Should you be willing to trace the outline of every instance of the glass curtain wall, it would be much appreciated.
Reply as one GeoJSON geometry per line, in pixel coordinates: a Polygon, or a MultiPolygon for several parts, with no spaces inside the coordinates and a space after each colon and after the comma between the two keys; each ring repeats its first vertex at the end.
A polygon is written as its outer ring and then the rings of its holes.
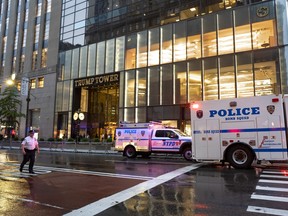
{"type": "Polygon", "coordinates": [[[279,82],[283,74],[279,74],[279,57],[277,46],[277,35],[273,1],[260,2],[262,3],[227,10],[188,20],[161,26],[125,36],[89,45],[89,47],[65,52],[62,56],[64,65],[60,67],[64,74],[63,79],[74,79],[80,76],[81,67],[87,63],[88,75],[100,74],[120,71],[120,111],[119,116],[120,120],[138,121],[145,118],[148,111],[147,106],[176,106],[188,104],[191,100],[208,100],[269,94],[281,92],[279,82]],[[82,58],[86,52],[87,62],[82,58]],[[92,71],[94,67],[96,72],[92,71]]]}

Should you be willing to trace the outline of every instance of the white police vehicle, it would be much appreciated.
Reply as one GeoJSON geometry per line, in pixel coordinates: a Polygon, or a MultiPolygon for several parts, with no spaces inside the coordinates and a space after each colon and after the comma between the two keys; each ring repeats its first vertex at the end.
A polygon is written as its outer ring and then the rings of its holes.
{"type": "Polygon", "coordinates": [[[263,160],[287,160],[287,140],[286,136],[287,122],[287,108],[288,96],[274,95],[268,96],[259,96],[243,98],[204,101],[200,101],[191,103],[191,115],[192,147],[192,158],[198,161],[217,161],[228,162],[235,168],[249,168],[255,159],[259,163],[263,160]]]}
{"type": "Polygon", "coordinates": [[[148,123],[120,123],[119,127],[116,129],[116,133],[115,150],[123,153],[123,155],[129,158],[134,158],[138,155],[142,155],[144,157],[148,157],[152,153],[178,153],[183,155],[186,160],[191,160],[191,136],[187,135],[178,129],[166,127],[160,123],[156,122],[150,122],[148,123]]]}

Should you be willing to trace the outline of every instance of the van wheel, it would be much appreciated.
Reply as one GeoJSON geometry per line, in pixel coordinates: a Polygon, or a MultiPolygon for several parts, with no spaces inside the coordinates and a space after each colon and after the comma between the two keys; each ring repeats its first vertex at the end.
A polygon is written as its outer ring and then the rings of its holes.
{"type": "Polygon", "coordinates": [[[137,156],[135,148],[132,146],[128,146],[124,149],[126,150],[124,151],[126,156],[129,158],[135,158],[137,156]]]}
{"type": "Polygon", "coordinates": [[[192,156],[192,152],[191,148],[188,147],[184,149],[183,152],[183,157],[188,161],[193,161],[192,156]]]}
{"type": "Polygon", "coordinates": [[[230,148],[227,154],[227,160],[234,168],[239,169],[243,169],[250,168],[252,163],[254,159],[254,156],[252,152],[249,148],[242,145],[235,145],[230,148]]]}

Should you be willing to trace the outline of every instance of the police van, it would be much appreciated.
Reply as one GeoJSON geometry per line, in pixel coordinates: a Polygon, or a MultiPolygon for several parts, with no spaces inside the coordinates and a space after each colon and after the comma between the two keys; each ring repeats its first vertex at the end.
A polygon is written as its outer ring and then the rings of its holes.
{"type": "Polygon", "coordinates": [[[192,147],[192,158],[198,161],[216,161],[229,162],[235,168],[249,168],[255,159],[259,163],[263,160],[271,161],[274,160],[287,160],[287,136],[286,132],[287,124],[287,108],[288,96],[274,95],[259,96],[243,98],[203,101],[198,101],[191,103],[191,115],[192,147]]]}
{"type": "Polygon", "coordinates": [[[115,150],[123,153],[123,155],[129,158],[134,158],[138,155],[142,155],[144,157],[148,157],[152,153],[178,153],[183,155],[186,160],[191,160],[191,136],[187,135],[178,129],[166,127],[161,123],[157,122],[141,123],[124,123],[119,123],[119,127],[116,130],[115,150]]]}

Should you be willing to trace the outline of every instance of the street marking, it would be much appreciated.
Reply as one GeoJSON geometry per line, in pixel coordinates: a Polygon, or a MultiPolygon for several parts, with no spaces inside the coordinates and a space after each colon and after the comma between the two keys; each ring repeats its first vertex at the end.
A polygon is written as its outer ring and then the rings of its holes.
{"type": "Polygon", "coordinates": [[[120,178],[130,179],[143,180],[150,180],[154,178],[152,177],[143,176],[131,175],[121,174],[107,173],[101,172],[89,171],[81,170],[71,169],[61,168],[49,167],[37,166],[33,166],[36,168],[46,169],[48,170],[62,172],[74,173],[79,174],[83,174],[99,176],[111,177],[120,178]]]}
{"type": "Polygon", "coordinates": [[[263,174],[265,175],[260,175],[261,178],[274,178],[287,179],[288,181],[288,176],[284,176],[272,175],[267,175],[263,174]]]}
{"type": "Polygon", "coordinates": [[[68,216],[78,216],[83,215],[87,216],[92,215],[90,216],[95,215],[109,208],[127,200],[133,197],[150,189],[155,187],[183,174],[198,168],[202,164],[198,164],[196,165],[192,165],[181,168],[178,169],[168,173],[164,174],[153,179],[139,184],[127,189],[105,198],[99,200],[93,203],[87,205],[79,209],[74,210],[71,212],[64,215],[68,216]]]}
{"type": "Polygon", "coordinates": [[[269,196],[265,195],[258,195],[254,193],[251,195],[251,199],[266,200],[270,201],[283,202],[288,202],[288,198],[286,197],[269,196]]]}
{"type": "Polygon", "coordinates": [[[268,183],[283,184],[288,184],[288,181],[273,180],[269,180],[261,179],[258,181],[264,183],[268,183]]]}
{"type": "Polygon", "coordinates": [[[64,209],[64,208],[57,206],[44,203],[38,202],[39,201],[34,201],[29,199],[23,198],[18,198],[14,196],[5,195],[3,196],[7,199],[19,200],[24,202],[28,202],[36,204],[45,206],[59,209],[64,209]]]}
{"type": "Polygon", "coordinates": [[[278,209],[268,208],[253,206],[248,206],[247,211],[249,212],[260,213],[272,215],[285,216],[287,216],[288,215],[288,211],[286,210],[282,210],[278,209]]]}
{"type": "Polygon", "coordinates": [[[270,187],[256,186],[256,190],[259,190],[272,191],[287,192],[288,192],[288,189],[286,188],[282,188],[270,187]]]}
{"type": "MultiPolygon", "coordinates": [[[[117,174],[113,173],[109,173],[90,171],[81,170],[62,168],[52,167],[38,166],[34,166],[34,171],[36,171],[35,174],[39,174],[38,171],[39,170],[40,170],[44,172],[49,172],[53,171],[60,172],[74,173],[79,174],[84,174],[88,175],[101,176],[119,178],[131,179],[140,180],[150,180],[154,178],[154,177],[141,176],[135,175],[117,174]]],[[[5,163],[3,164],[14,166],[19,166],[19,164],[13,164],[5,163]]]]}
{"type": "Polygon", "coordinates": [[[261,173],[274,174],[280,174],[278,175],[282,174],[283,175],[284,174],[283,171],[264,171],[261,173]]]}

